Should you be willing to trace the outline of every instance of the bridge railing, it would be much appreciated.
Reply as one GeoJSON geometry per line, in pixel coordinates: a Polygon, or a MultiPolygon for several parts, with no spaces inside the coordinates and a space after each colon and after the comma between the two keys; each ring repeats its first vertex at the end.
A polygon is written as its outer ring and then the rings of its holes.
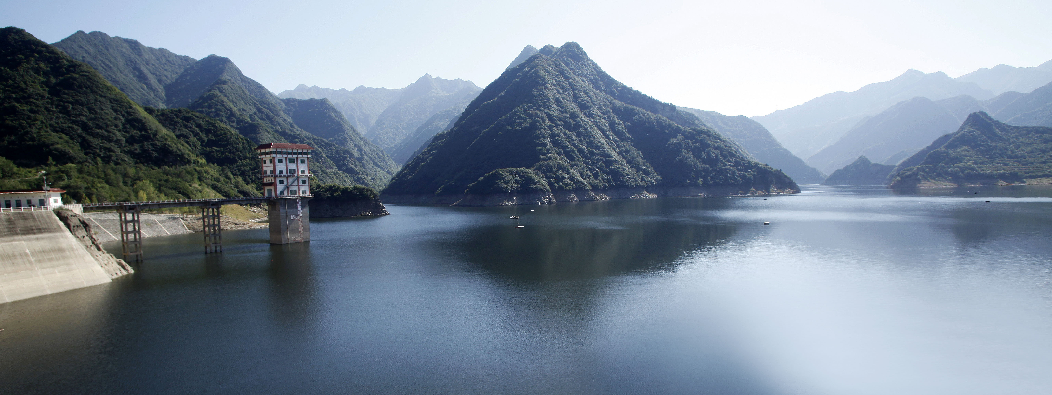
{"type": "Polygon", "coordinates": [[[235,204],[251,202],[262,202],[271,199],[266,197],[241,197],[239,198],[225,198],[203,199],[186,199],[151,201],[133,202],[111,202],[82,204],[85,210],[113,209],[130,206],[137,206],[146,208],[153,207],[166,207],[189,206],[198,205],[204,203],[235,204]]]}

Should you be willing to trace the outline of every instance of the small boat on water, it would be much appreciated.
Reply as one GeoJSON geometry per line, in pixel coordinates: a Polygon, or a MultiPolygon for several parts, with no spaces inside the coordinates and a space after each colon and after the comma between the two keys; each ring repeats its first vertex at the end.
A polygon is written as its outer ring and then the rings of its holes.
{"type": "Polygon", "coordinates": [[[519,219],[519,216],[510,216],[509,219],[519,219]]]}

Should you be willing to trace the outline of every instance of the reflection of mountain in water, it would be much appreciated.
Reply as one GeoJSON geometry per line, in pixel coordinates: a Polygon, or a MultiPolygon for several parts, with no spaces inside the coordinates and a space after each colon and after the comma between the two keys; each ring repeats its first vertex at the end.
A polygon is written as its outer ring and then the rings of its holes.
{"type": "Polygon", "coordinates": [[[454,242],[470,263],[505,276],[530,280],[550,280],[594,278],[636,271],[667,270],[687,252],[721,243],[736,233],[735,224],[689,219],[698,217],[699,213],[726,205],[726,199],[657,199],[638,201],[616,201],[549,207],[538,213],[526,211],[518,221],[505,218],[500,222],[492,222],[473,228],[462,238],[454,242]]]}

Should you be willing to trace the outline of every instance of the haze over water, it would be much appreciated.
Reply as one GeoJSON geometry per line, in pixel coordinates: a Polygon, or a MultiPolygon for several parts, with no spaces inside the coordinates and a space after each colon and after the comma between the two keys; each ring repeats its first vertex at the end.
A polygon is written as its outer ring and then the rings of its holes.
{"type": "Polygon", "coordinates": [[[224,254],[204,257],[199,235],[146,240],[146,263],[129,279],[102,286],[0,305],[0,393],[111,392],[185,393],[190,392],[602,393],[1033,394],[1052,388],[1052,192],[1040,189],[991,189],[930,196],[896,196],[885,190],[820,188],[797,195],[760,198],[658,199],[477,209],[391,206],[391,216],[365,220],[312,221],[312,242],[303,245],[269,246],[265,230],[224,232],[224,254]]]}

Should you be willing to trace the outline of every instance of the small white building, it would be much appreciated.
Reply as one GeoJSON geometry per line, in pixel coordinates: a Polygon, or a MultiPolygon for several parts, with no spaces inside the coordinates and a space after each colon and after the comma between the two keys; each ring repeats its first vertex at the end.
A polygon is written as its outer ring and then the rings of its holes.
{"type": "Polygon", "coordinates": [[[304,144],[276,143],[260,144],[256,149],[262,165],[261,172],[262,182],[265,197],[294,197],[311,196],[311,192],[308,179],[312,174],[310,168],[312,147],[304,144]]]}
{"type": "Polygon", "coordinates": [[[0,191],[0,208],[7,209],[40,208],[49,209],[53,209],[64,206],[60,195],[65,192],[65,190],[54,188],[50,188],[46,190],[42,189],[32,190],[16,190],[0,191]]]}

